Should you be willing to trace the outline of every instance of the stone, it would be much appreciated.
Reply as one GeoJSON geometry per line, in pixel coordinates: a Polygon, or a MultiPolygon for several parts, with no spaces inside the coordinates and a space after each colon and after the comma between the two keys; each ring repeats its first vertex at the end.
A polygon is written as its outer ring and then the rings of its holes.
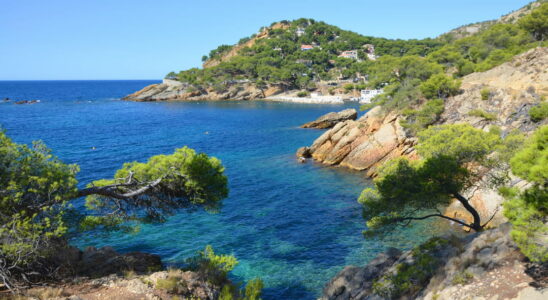
{"type": "Polygon", "coordinates": [[[305,128],[309,128],[324,129],[331,128],[338,123],[349,120],[356,120],[357,116],[357,111],[354,109],[346,109],[339,112],[331,112],[320,117],[314,121],[305,124],[300,127],[305,128]]]}
{"type": "Polygon", "coordinates": [[[305,158],[309,158],[311,157],[310,148],[305,146],[306,147],[302,147],[297,150],[296,155],[297,157],[301,158],[301,157],[305,158]]]}

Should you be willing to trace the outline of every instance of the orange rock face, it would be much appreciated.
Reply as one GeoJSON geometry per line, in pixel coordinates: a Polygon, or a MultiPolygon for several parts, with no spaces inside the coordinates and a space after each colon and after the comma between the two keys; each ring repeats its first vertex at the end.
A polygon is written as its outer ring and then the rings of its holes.
{"type": "Polygon", "coordinates": [[[391,158],[399,157],[404,155],[412,158],[416,157],[415,152],[413,148],[414,140],[407,137],[405,132],[399,124],[399,117],[394,114],[384,115],[379,108],[374,108],[365,115],[356,121],[351,120],[339,123],[334,127],[326,132],[315,141],[310,150],[313,158],[326,164],[333,165],[339,165],[358,170],[367,170],[370,176],[376,175],[376,169],[385,161],[391,158]]]}

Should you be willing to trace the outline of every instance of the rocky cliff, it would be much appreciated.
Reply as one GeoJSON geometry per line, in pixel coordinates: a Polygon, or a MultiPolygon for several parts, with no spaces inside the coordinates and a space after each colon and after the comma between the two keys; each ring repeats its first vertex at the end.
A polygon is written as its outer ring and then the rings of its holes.
{"type": "MultiPolygon", "coordinates": [[[[493,125],[500,126],[504,135],[515,128],[527,134],[548,121],[532,122],[528,113],[530,108],[538,104],[548,96],[548,48],[536,48],[517,56],[511,61],[485,72],[471,74],[463,78],[462,93],[446,100],[445,110],[437,124],[469,123],[478,128],[486,130],[493,125]],[[489,94],[487,100],[482,100],[481,90],[488,90],[489,94]],[[486,118],[470,112],[481,111],[492,117],[486,118]]],[[[374,177],[379,166],[391,158],[406,156],[412,159],[419,157],[414,148],[416,141],[399,123],[404,117],[393,112],[385,112],[379,107],[375,107],[357,120],[351,120],[339,123],[319,137],[309,149],[309,155],[316,160],[329,165],[337,165],[363,171],[369,176],[374,177]]],[[[478,208],[482,216],[488,218],[498,210],[503,200],[497,191],[480,182],[466,194],[474,206],[478,208]]],[[[467,220],[470,215],[464,211],[458,202],[454,202],[445,213],[467,220]]],[[[522,181],[514,179],[512,185],[524,185],[522,181]]],[[[503,221],[499,213],[494,225],[503,221]]]]}
{"type": "Polygon", "coordinates": [[[461,238],[450,236],[432,239],[414,249],[404,252],[391,248],[363,267],[347,266],[325,286],[320,300],[399,299],[457,300],[472,299],[544,299],[548,296],[546,267],[532,265],[527,262],[509,235],[510,225],[506,223],[495,229],[461,238]]]}

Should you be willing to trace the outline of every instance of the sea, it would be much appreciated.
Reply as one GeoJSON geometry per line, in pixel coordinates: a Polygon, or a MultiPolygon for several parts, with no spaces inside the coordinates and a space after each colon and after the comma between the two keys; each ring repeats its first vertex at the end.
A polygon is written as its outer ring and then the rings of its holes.
{"type": "MultiPolygon", "coordinates": [[[[160,255],[166,265],[178,266],[209,244],[219,253],[235,255],[239,263],[229,275],[234,282],[243,282],[259,277],[264,281],[263,299],[314,299],[320,296],[323,286],[347,265],[363,266],[388,247],[408,249],[438,233],[440,229],[432,223],[422,223],[404,228],[385,236],[365,239],[362,233],[366,227],[357,198],[363,189],[373,184],[362,172],[324,165],[311,161],[300,163],[294,154],[299,147],[311,145],[325,130],[301,129],[300,125],[329,112],[351,107],[358,108],[356,104],[334,105],[298,104],[265,101],[169,102],[127,102],[120,98],[160,80],[111,80],[107,81],[0,81],[0,125],[15,142],[28,144],[41,139],[58,158],[67,163],[78,164],[81,170],[78,176],[80,187],[99,178],[111,178],[124,162],[143,161],[156,154],[168,154],[184,145],[220,159],[225,167],[229,182],[229,197],[223,200],[223,206],[218,213],[179,211],[164,223],[142,225],[137,233],[113,232],[82,232],[71,236],[71,243],[81,248],[110,246],[120,252],[143,251],[160,255]],[[20,100],[41,100],[34,104],[13,104],[20,100]]],[[[76,207],[81,207],[81,200],[75,200],[76,207]]]]}

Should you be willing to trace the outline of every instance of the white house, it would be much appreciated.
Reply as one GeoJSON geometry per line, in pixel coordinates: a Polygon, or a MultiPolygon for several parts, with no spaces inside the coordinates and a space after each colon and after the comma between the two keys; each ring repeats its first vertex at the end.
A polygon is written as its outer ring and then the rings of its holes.
{"type": "Polygon", "coordinates": [[[296,35],[299,37],[305,34],[305,29],[300,27],[299,26],[296,30],[296,35]]]}
{"type": "Polygon", "coordinates": [[[358,60],[358,51],[356,50],[350,50],[348,51],[344,51],[338,56],[341,57],[349,58],[353,59],[358,60]]]}
{"type": "Polygon", "coordinates": [[[366,90],[361,90],[360,95],[359,102],[362,103],[371,103],[371,100],[376,96],[383,93],[383,90],[381,89],[364,89],[366,90]]]}

